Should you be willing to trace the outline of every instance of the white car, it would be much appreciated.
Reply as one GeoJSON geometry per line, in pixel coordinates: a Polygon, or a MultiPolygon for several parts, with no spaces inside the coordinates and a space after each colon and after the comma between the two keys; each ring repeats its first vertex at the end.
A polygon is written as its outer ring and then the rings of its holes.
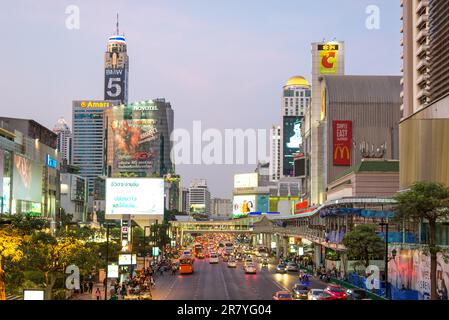
{"type": "Polygon", "coordinates": [[[251,263],[248,263],[245,267],[244,269],[246,274],[256,274],[257,271],[255,265],[251,263]]]}
{"type": "Polygon", "coordinates": [[[237,264],[235,260],[229,260],[227,264],[228,268],[236,268],[237,266],[237,264]]]}
{"type": "Polygon", "coordinates": [[[218,255],[215,253],[211,253],[209,259],[209,263],[212,264],[218,264],[219,260],[218,255]]]}

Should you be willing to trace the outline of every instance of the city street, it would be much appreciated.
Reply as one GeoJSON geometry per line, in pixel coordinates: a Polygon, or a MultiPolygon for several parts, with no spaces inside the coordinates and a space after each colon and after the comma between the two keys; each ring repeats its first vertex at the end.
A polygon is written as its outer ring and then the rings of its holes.
{"type": "MultiPolygon", "coordinates": [[[[257,262],[257,274],[253,275],[244,273],[241,262],[237,263],[237,268],[228,268],[226,263],[221,261],[217,264],[209,264],[208,259],[200,260],[195,258],[194,267],[194,274],[190,275],[179,275],[173,276],[168,272],[161,276],[157,276],[156,281],[156,287],[153,291],[153,300],[266,300],[271,300],[273,294],[278,291],[285,290],[289,291],[293,285],[298,279],[298,272],[293,272],[286,274],[275,274],[275,265],[270,264],[268,269],[261,270],[260,266],[257,262]]],[[[326,284],[320,281],[311,279],[311,288],[325,288],[326,284]]]]}

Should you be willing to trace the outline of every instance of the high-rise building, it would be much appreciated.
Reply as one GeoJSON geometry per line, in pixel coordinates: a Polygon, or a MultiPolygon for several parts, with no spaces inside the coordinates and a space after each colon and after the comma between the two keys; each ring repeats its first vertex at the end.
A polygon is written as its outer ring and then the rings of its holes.
{"type": "Polygon", "coordinates": [[[115,102],[107,101],[97,101],[80,100],[72,102],[72,108],[73,140],[72,146],[73,164],[80,168],[80,175],[88,179],[88,188],[90,194],[94,189],[94,182],[97,177],[103,175],[104,155],[104,118],[104,112],[105,108],[112,107],[115,102]]]}
{"type": "Polygon", "coordinates": [[[417,181],[435,181],[449,185],[449,172],[447,168],[449,161],[449,148],[447,142],[449,138],[449,79],[449,48],[447,44],[449,40],[449,8],[447,0],[401,0],[403,11],[401,19],[403,23],[402,29],[403,37],[401,44],[403,48],[403,66],[402,119],[400,125],[400,185],[404,190],[417,181]]]}
{"type": "Polygon", "coordinates": [[[211,215],[217,216],[219,217],[230,218],[232,215],[232,201],[229,199],[212,198],[211,201],[211,215]]]}
{"type": "Polygon", "coordinates": [[[281,147],[281,152],[282,160],[280,160],[282,176],[294,176],[294,154],[300,152],[303,148],[303,129],[305,112],[309,105],[311,100],[311,95],[310,86],[307,80],[301,76],[294,76],[289,79],[283,88],[282,108],[281,106],[282,114],[281,147]]]}
{"type": "Polygon", "coordinates": [[[281,126],[275,124],[270,130],[270,153],[269,176],[269,181],[278,181],[281,177],[281,126]]]}
{"type": "Polygon", "coordinates": [[[305,138],[310,141],[310,171],[311,175],[310,180],[311,196],[310,203],[315,204],[322,203],[325,198],[325,189],[323,189],[324,173],[324,148],[323,144],[325,132],[325,126],[322,122],[325,117],[325,110],[322,110],[323,103],[322,98],[322,89],[320,81],[323,75],[344,75],[345,65],[344,46],[344,42],[336,41],[328,42],[312,43],[312,100],[310,109],[309,132],[310,136],[305,138]]]}
{"type": "Polygon", "coordinates": [[[205,179],[196,179],[191,182],[189,190],[189,204],[190,208],[189,211],[190,215],[198,217],[206,217],[210,215],[210,205],[211,197],[210,193],[208,189],[207,182],[205,179]]]}
{"type": "Polygon", "coordinates": [[[189,205],[189,190],[190,189],[182,187],[181,205],[182,209],[182,213],[187,214],[189,213],[190,206],[189,205]]]}
{"type": "Polygon", "coordinates": [[[57,149],[60,154],[61,161],[66,160],[68,164],[72,164],[72,134],[70,129],[68,125],[63,117],[60,117],[57,122],[52,131],[57,134],[57,149]]]}
{"type": "Polygon", "coordinates": [[[129,58],[127,54],[127,44],[124,35],[120,35],[118,21],[117,17],[117,28],[116,35],[109,37],[104,61],[105,63],[105,73],[104,96],[105,101],[114,101],[118,100],[123,104],[128,104],[128,88],[129,58]]]}

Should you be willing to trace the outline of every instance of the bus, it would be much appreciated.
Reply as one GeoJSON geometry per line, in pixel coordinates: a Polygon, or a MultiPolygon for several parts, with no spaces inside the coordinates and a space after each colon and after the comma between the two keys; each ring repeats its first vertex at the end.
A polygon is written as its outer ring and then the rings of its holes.
{"type": "Polygon", "coordinates": [[[185,256],[184,256],[179,259],[179,268],[180,274],[192,274],[194,270],[193,267],[193,259],[189,257],[185,256]]]}

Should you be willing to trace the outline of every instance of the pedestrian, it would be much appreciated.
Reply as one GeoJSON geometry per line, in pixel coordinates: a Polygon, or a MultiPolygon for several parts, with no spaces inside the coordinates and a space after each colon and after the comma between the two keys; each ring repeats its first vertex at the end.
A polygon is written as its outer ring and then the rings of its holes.
{"type": "Polygon", "coordinates": [[[90,280],[89,283],[89,293],[92,294],[93,292],[93,286],[94,284],[92,280],[90,280]]]}
{"type": "Polygon", "coordinates": [[[100,289],[97,287],[95,294],[96,298],[96,300],[100,300],[101,294],[100,289]]]}
{"type": "Polygon", "coordinates": [[[107,285],[107,281],[106,276],[103,281],[103,287],[106,291],[107,285]]]}
{"type": "Polygon", "coordinates": [[[154,289],[155,285],[155,281],[153,277],[151,276],[150,277],[151,288],[152,286],[154,289]]]}
{"type": "Polygon", "coordinates": [[[127,292],[125,284],[122,284],[121,290],[120,294],[121,292],[122,299],[126,299],[125,298],[127,292]]]}

